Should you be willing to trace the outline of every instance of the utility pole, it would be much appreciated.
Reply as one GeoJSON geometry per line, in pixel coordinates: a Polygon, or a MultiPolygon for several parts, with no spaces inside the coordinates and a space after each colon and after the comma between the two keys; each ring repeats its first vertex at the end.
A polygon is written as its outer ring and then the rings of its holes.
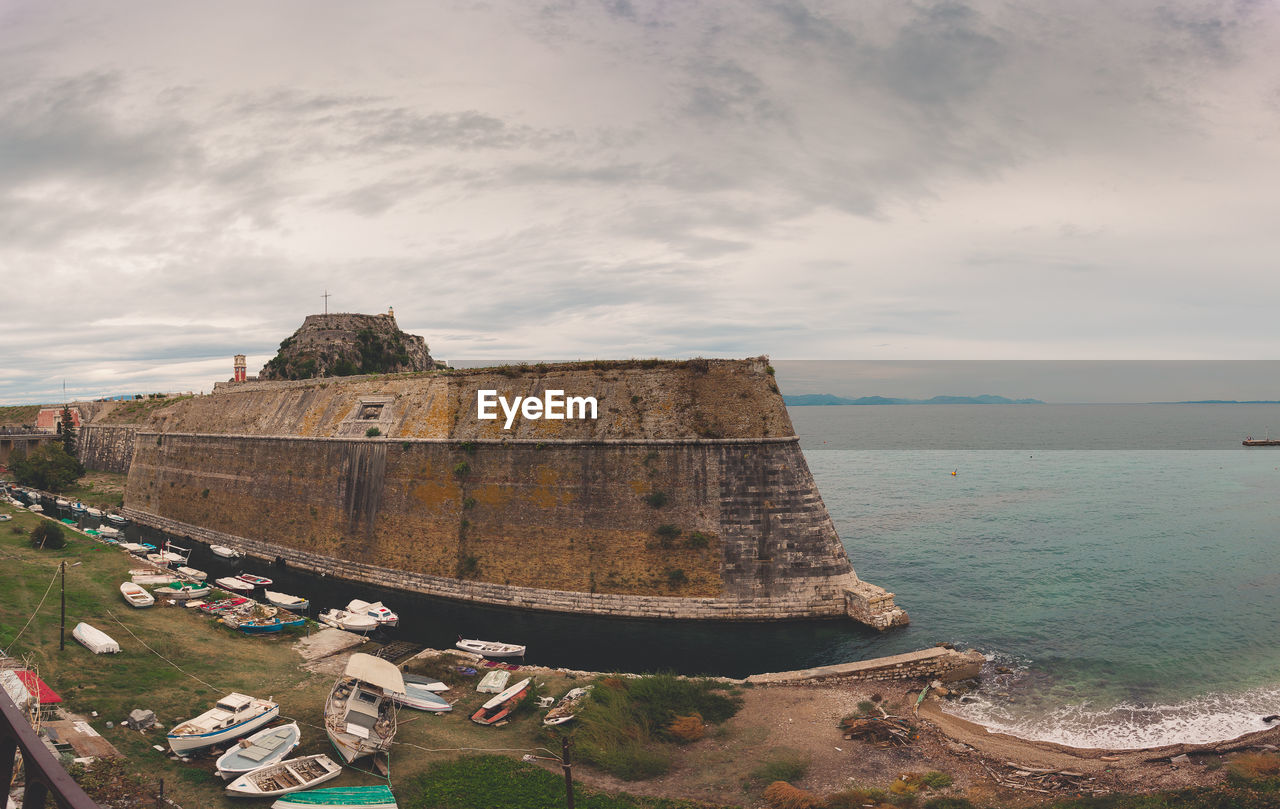
{"type": "Polygon", "coordinates": [[[574,804],[572,774],[572,766],[570,754],[570,740],[568,736],[562,737],[562,765],[565,777],[566,791],[566,805],[567,809],[574,809],[574,804]]]}
{"type": "Polygon", "coordinates": [[[66,561],[64,560],[60,563],[61,571],[61,608],[60,631],[60,651],[65,649],[65,585],[66,561]]]}

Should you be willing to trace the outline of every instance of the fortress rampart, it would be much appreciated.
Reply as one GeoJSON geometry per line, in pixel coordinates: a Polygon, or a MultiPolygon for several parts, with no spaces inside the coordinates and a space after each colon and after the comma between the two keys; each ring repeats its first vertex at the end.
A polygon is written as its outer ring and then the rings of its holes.
{"type": "Polygon", "coordinates": [[[185,400],[157,410],[137,429],[126,493],[126,513],[139,522],[205,541],[228,544],[312,570],[442,596],[529,608],[637,617],[763,619],[850,615],[881,629],[907,620],[889,593],[857,578],[815,486],[764,360],[696,362],[591,363],[225,386],[215,395],[185,400]],[[476,391],[483,388],[509,397],[557,390],[598,399],[599,418],[561,421],[517,419],[511,430],[475,417],[476,391]]]}

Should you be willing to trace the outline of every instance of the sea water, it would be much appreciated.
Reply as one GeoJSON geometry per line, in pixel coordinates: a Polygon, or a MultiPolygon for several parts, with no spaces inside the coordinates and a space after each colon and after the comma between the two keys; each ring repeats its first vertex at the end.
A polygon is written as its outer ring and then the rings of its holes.
{"type": "Polygon", "coordinates": [[[944,640],[979,649],[992,660],[981,690],[949,711],[1014,735],[1088,747],[1132,747],[1223,739],[1265,727],[1260,716],[1280,712],[1280,448],[1242,449],[1239,441],[1250,431],[1261,437],[1268,421],[1280,426],[1280,407],[1262,405],[984,406],[793,407],[792,415],[814,477],[860,577],[892,590],[913,620],[889,645],[917,647],[944,640]]]}

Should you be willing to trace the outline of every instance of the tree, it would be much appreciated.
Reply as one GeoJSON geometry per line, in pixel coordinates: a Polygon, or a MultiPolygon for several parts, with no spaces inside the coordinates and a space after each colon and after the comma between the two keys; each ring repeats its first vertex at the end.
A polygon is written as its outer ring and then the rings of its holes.
{"type": "Polygon", "coordinates": [[[59,431],[62,436],[63,448],[67,455],[75,457],[76,453],[76,434],[72,414],[68,405],[64,404],[59,425],[59,431]]]}
{"type": "Polygon", "coordinates": [[[36,548],[62,549],[66,543],[65,536],[60,525],[46,520],[42,520],[31,532],[31,545],[36,548]]]}
{"type": "Polygon", "coordinates": [[[40,446],[29,454],[15,453],[10,460],[10,466],[15,478],[20,484],[42,490],[53,492],[62,491],[74,484],[77,479],[85,473],[84,468],[75,457],[67,453],[61,445],[50,443],[40,446]]]}

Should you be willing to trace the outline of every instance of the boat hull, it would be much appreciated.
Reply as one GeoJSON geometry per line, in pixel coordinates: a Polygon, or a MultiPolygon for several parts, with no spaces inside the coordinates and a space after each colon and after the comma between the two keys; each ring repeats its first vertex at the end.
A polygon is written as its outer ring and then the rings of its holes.
{"type": "Polygon", "coordinates": [[[229,742],[254,732],[273,721],[279,716],[279,706],[275,705],[269,710],[229,727],[201,734],[167,734],[167,742],[174,753],[181,754],[229,742]]]}
{"type": "Polygon", "coordinates": [[[312,788],[335,778],[341,774],[342,767],[323,754],[316,754],[263,766],[242,775],[226,787],[226,791],[233,796],[254,797],[272,797],[312,788]]]}
{"type": "Polygon", "coordinates": [[[398,809],[398,805],[389,787],[384,785],[372,786],[328,788],[293,793],[278,799],[271,805],[271,809],[314,809],[318,807],[327,807],[331,809],[398,809]]]}
{"type": "Polygon", "coordinates": [[[287,757],[300,743],[300,729],[295,722],[283,726],[261,730],[231,748],[215,762],[215,772],[225,779],[231,779],[262,768],[274,765],[287,757]]]}

